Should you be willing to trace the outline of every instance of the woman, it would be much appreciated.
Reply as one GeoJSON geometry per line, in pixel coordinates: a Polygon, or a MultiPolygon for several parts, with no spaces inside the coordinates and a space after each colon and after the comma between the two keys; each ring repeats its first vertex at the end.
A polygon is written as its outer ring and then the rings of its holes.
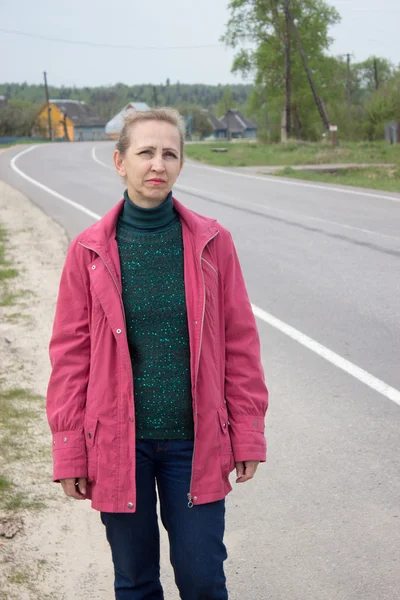
{"type": "Polygon", "coordinates": [[[223,567],[226,553],[223,541],[225,505],[224,498],[231,489],[228,475],[236,467],[238,484],[251,480],[260,461],[266,461],[264,423],[267,401],[257,330],[231,235],[217,222],[189,210],[172,197],[172,188],[183,166],[184,126],[181,115],[172,109],[157,109],[130,115],[123,128],[114,155],[115,168],[127,185],[123,200],[71,243],[62,276],[50,349],[52,372],[48,388],[47,413],[53,436],[54,480],[61,483],[66,495],[78,499],[91,498],[93,508],[99,510],[111,548],[115,571],[115,593],[118,600],[154,600],[163,598],[159,564],[159,533],[156,509],[156,483],[160,502],[161,520],[168,533],[176,583],[183,600],[224,600],[228,598],[223,567]]]}

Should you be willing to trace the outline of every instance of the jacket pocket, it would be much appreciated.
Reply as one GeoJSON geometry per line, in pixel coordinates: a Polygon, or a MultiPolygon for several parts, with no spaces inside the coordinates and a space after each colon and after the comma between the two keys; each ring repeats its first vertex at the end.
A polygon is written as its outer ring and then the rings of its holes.
{"type": "Polygon", "coordinates": [[[220,434],[220,454],[221,468],[223,476],[228,476],[231,471],[233,470],[235,465],[229,431],[229,425],[227,409],[224,405],[218,411],[218,415],[220,434]]]}
{"type": "Polygon", "coordinates": [[[94,418],[96,419],[88,420],[85,424],[85,438],[87,455],[88,471],[88,480],[92,482],[96,480],[97,476],[97,465],[98,461],[97,452],[97,442],[98,418],[94,418]]]}

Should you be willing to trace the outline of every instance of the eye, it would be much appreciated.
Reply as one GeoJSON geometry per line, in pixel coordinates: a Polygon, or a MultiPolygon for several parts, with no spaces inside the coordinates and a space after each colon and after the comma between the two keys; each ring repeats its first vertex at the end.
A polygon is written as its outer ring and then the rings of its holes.
{"type": "Polygon", "coordinates": [[[150,155],[151,153],[151,151],[149,150],[144,150],[140,152],[139,155],[150,155]]]}
{"type": "Polygon", "coordinates": [[[172,152],[167,152],[166,151],[165,156],[174,158],[175,159],[179,158],[177,156],[177,155],[172,152]]]}

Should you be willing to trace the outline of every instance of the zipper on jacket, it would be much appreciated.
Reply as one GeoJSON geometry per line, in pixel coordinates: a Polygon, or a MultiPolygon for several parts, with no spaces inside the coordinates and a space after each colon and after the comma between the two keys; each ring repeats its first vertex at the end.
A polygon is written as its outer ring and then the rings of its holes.
{"type": "Polygon", "coordinates": [[[101,260],[108,271],[114,283],[121,302],[121,304],[123,315],[125,327],[125,331],[126,329],[126,318],[125,311],[122,299],[122,295],[120,294],[117,282],[106,262],[103,258],[99,253],[99,252],[90,247],[89,247],[85,245],[81,242],[79,242],[80,245],[86,249],[87,249],[95,253],[101,260]]]}
{"type": "Polygon", "coordinates": [[[195,453],[196,441],[197,417],[197,405],[196,401],[197,387],[197,380],[200,360],[203,331],[206,299],[205,286],[204,276],[202,268],[202,257],[205,247],[219,234],[218,230],[203,246],[199,257],[200,271],[201,271],[203,286],[203,307],[201,320],[200,333],[200,338],[198,355],[195,373],[194,392],[194,397],[193,399],[194,403],[195,417],[194,440],[192,462],[191,477],[189,491],[187,495],[188,499],[188,508],[192,508],[194,505],[193,501],[194,499],[191,494],[193,477],[193,470],[195,453]]]}

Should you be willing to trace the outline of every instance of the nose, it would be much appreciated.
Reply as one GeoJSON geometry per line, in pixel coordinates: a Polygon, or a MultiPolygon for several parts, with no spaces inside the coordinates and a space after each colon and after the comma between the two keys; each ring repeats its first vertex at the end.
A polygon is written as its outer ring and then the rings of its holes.
{"type": "Polygon", "coordinates": [[[152,170],[158,173],[163,172],[165,169],[163,157],[161,154],[155,154],[153,158],[152,165],[152,170]]]}

